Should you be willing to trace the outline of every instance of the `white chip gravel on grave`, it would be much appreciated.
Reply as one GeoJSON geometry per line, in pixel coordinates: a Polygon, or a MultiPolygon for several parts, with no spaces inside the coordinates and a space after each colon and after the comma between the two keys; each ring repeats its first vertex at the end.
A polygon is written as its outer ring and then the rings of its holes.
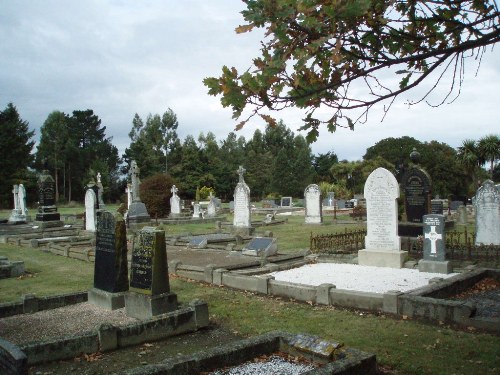
{"type": "Polygon", "coordinates": [[[293,375],[300,375],[315,368],[311,365],[302,364],[290,362],[279,356],[272,356],[263,362],[248,362],[241,365],[232,367],[228,369],[219,370],[209,373],[211,375],[276,375],[280,374],[293,375]]]}
{"type": "Polygon", "coordinates": [[[313,286],[318,286],[322,284],[333,284],[338,289],[377,293],[383,293],[393,290],[398,290],[404,292],[428,285],[430,279],[435,278],[448,278],[458,274],[454,273],[446,274],[420,272],[415,269],[399,269],[384,267],[364,266],[349,264],[327,263],[316,263],[284,271],[274,272],[270,274],[278,281],[282,281],[313,286]]]}

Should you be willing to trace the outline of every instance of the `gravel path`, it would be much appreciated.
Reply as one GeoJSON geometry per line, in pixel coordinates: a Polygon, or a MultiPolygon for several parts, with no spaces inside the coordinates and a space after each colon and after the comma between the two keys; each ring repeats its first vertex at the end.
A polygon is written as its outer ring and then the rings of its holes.
{"type": "Polygon", "coordinates": [[[117,326],[129,324],[138,320],[126,316],[124,308],[112,311],[106,311],[86,302],[55,309],[42,311],[30,314],[24,314],[0,319],[0,336],[5,339],[19,345],[25,344],[34,341],[40,341],[63,336],[69,336],[97,329],[102,324],[107,322],[117,326]]]}
{"type": "Polygon", "coordinates": [[[420,272],[414,269],[397,269],[381,267],[363,266],[348,264],[326,263],[318,263],[284,271],[270,273],[276,280],[315,286],[327,283],[334,284],[339,289],[353,290],[367,292],[380,293],[384,293],[391,290],[398,290],[403,292],[418,288],[427,285],[430,279],[437,277],[446,278],[456,275],[456,273],[446,274],[428,273],[420,272]]]}

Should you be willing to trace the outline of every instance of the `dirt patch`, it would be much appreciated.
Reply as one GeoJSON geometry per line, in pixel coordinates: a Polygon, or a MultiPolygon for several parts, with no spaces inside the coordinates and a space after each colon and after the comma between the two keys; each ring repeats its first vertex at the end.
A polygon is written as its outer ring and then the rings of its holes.
{"type": "Polygon", "coordinates": [[[484,278],[465,291],[452,297],[451,299],[475,303],[476,307],[476,317],[500,318],[500,282],[499,282],[492,278],[484,278]]]}

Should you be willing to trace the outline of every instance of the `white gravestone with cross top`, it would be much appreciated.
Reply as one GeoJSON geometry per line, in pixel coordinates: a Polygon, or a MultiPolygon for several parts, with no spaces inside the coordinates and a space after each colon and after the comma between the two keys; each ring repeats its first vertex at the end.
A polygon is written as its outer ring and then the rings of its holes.
{"type": "Polygon", "coordinates": [[[171,189],[172,197],[171,195],[170,202],[171,211],[170,214],[172,216],[177,216],[181,214],[181,202],[179,196],[177,195],[178,189],[174,184],[171,189]]]}
{"type": "Polygon", "coordinates": [[[437,214],[423,215],[423,236],[424,240],[423,247],[423,258],[419,263],[419,270],[422,272],[445,273],[451,273],[451,262],[446,261],[445,240],[445,231],[444,233],[445,224],[444,215],[437,214]]]}

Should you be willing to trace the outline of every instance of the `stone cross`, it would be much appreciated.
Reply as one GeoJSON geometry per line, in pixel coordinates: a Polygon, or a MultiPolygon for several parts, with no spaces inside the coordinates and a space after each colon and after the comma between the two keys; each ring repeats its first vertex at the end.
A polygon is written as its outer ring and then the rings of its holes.
{"type": "Polygon", "coordinates": [[[237,172],[239,176],[239,180],[240,184],[242,181],[244,184],[244,180],[243,175],[246,171],[246,169],[245,169],[240,165],[237,171],[237,172]]]}
{"type": "Polygon", "coordinates": [[[135,202],[140,202],[139,190],[140,182],[139,176],[140,172],[140,170],[135,160],[132,160],[131,165],[131,170],[132,192],[132,201],[135,202]]]}
{"type": "Polygon", "coordinates": [[[171,189],[172,194],[175,195],[177,194],[178,189],[174,184],[171,189]]]}
{"type": "Polygon", "coordinates": [[[431,244],[431,254],[435,254],[437,253],[436,246],[436,241],[441,240],[442,238],[442,234],[438,234],[435,229],[436,229],[436,226],[430,226],[430,232],[425,234],[425,238],[430,240],[431,244]]]}
{"type": "Polygon", "coordinates": [[[101,182],[101,175],[99,171],[97,174],[97,184],[99,185],[101,182]]]}

